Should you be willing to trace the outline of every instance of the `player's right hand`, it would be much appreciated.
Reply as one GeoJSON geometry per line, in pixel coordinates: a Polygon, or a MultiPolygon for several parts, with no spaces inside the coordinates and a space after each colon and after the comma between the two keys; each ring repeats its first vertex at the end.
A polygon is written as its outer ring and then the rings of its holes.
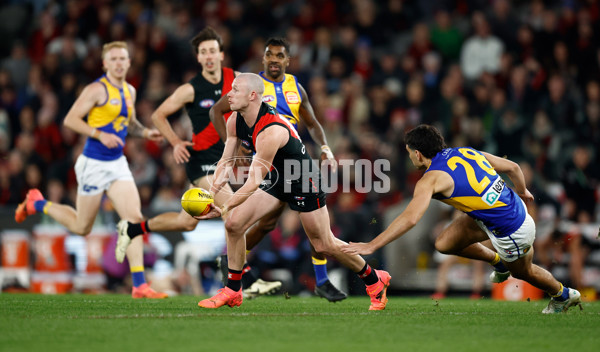
{"type": "Polygon", "coordinates": [[[173,156],[177,164],[180,164],[185,163],[189,161],[190,154],[188,150],[187,149],[188,146],[193,146],[193,143],[189,141],[181,141],[179,142],[173,146],[173,156]]]}
{"type": "Polygon", "coordinates": [[[207,214],[200,216],[195,216],[193,217],[199,220],[206,220],[221,217],[222,213],[221,209],[212,203],[208,204],[208,205],[211,209],[207,214]]]}
{"type": "Polygon", "coordinates": [[[98,138],[101,143],[105,146],[110,149],[119,147],[120,146],[124,146],[124,141],[118,136],[114,134],[105,132],[102,132],[98,138]]]}

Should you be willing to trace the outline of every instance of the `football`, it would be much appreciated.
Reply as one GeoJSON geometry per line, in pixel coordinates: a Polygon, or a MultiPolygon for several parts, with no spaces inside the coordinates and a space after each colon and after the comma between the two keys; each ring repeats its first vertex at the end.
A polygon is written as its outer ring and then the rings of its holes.
{"type": "Polygon", "coordinates": [[[199,216],[207,214],[210,210],[209,204],[214,203],[214,200],[211,194],[207,191],[201,188],[191,188],[184,193],[181,199],[181,203],[182,207],[186,212],[192,216],[199,216]]]}

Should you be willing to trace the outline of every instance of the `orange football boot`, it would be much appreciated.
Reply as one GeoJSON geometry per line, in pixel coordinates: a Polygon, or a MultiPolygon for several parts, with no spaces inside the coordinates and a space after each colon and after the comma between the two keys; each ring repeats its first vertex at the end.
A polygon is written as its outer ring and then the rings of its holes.
{"type": "Polygon", "coordinates": [[[19,204],[15,211],[15,221],[18,223],[22,223],[27,217],[36,213],[35,206],[34,207],[35,202],[40,200],[44,200],[44,197],[38,189],[30,189],[26,195],[25,200],[19,204]]]}

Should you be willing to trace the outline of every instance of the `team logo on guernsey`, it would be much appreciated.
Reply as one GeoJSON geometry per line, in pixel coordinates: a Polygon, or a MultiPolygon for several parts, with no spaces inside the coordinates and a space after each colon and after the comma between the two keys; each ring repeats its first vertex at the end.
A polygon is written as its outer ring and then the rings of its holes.
{"type": "Polygon", "coordinates": [[[276,98],[272,95],[265,95],[262,100],[264,101],[262,102],[268,103],[273,102],[275,99],[276,98]]]}
{"type": "Polygon", "coordinates": [[[116,98],[112,99],[110,101],[111,106],[112,105],[119,105],[120,103],[120,99],[116,98]]]}
{"type": "Polygon", "coordinates": [[[213,106],[215,102],[213,99],[205,99],[199,102],[199,106],[205,108],[209,108],[213,106]]]}
{"type": "Polygon", "coordinates": [[[504,188],[505,184],[504,180],[501,177],[497,177],[497,178],[484,194],[481,198],[484,202],[490,206],[493,206],[499,198],[504,188]]]}
{"type": "Polygon", "coordinates": [[[285,94],[286,100],[288,104],[298,104],[300,100],[298,94],[295,92],[291,92],[285,92],[285,94]]]}

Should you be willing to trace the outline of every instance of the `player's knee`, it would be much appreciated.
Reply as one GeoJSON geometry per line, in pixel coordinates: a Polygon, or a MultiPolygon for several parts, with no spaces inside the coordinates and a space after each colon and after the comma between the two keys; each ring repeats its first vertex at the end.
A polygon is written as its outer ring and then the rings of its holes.
{"type": "Polygon", "coordinates": [[[88,235],[91,231],[93,226],[93,224],[83,224],[70,229],[72,233],[76,234],[77,235],[84,236],[88,235]]]}
{"type": "Polygon", "coordinates": [[[435,242],[435,247],[438,252],[445,254],[452,254],[452,248],[449,244],[444,238],[440,237],[438,237],[435,242]]]}
{"type": "Polygon", "coordinates": [[[225,222],[225,228],[227,232],[228,235],[238,236],[239,235],[243,235],[245,231],[244,227],[246,224],[242,220],[232,216],[228,218],[225,222]]]}

